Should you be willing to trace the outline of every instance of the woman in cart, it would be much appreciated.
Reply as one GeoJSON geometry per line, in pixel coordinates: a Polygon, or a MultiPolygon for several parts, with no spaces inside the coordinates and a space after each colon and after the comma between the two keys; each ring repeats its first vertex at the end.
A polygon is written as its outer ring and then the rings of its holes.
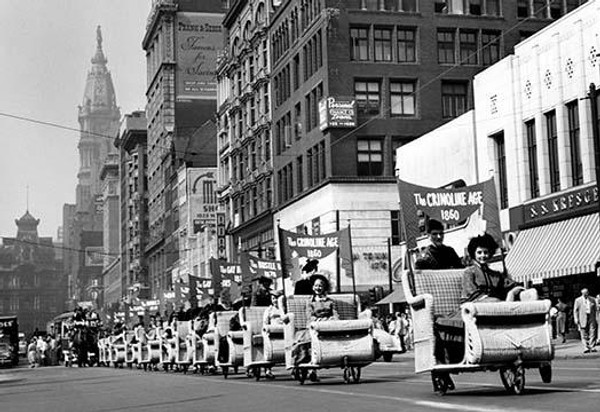
{"type": "MultiPolygon", "coordinates": [[[[335,320],[339,319],[334,301],[327,296],[330,286],[328,279],[324,276],[320,274],[315,274],[311,276],[313,294],[311,299],[307,303],[306,311],[307,315],[308,323],[316,321],[329,320],[335,320]]],[[[295,365],[310,362],[311,356],[310,352],[311,346],[311,339],[308,329],[297,332],[296,341],[292,349],[292,354],[295,365]]],[[[308,378],[313,382],[318,382],[317,371],[313,369],[308,378]]]]}
{"type": "MultiPolygon", "coordinates": [[[[513,301],[517,300],[525,289],[514,281],[505,273],[492,270],[488,265],[489,260],[498,249],[498,245],[491,235],[486,233],[470,240],[467,248],[473,264],[465,269],[462,278],[461,304],[468,302],[486,302],[513,301]]],[[[436,346],[435,355],[438,362],[447,364],[460,362],[464,355],[464,325],[460,309],[446,316],[436,319],[434,329],[438,343],[436,346]]],[[[445,380],[449,389],[454,389],[454,384],[448,373],[440,373],[432,377],[434,381],[439,378],[445,380]]],[[[535,300],[537,296],[534,290],[522,295],[523,300],[535,300]]]]}

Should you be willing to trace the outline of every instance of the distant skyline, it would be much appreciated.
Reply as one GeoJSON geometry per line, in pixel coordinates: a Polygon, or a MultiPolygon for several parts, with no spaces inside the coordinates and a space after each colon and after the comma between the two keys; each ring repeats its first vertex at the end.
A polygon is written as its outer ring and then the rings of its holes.
{"type": "Polygon", "coordinates": [[[1,0],[0,6],[0,236],[11,237],[16,234],[15,220],[21,217],[27,209],[27,187],[29,187],[29,212],[41,221],[37,231],[42,236],[56,237],[58,227],[62,225],[62,209],[64,203],[74,203],[79,161],[77,145],[80,136],[78,132],[25,121],[1,115],[5,114],[59,125],[68,128],[78,129],[78,106],[82,104],[86,79],[96,47],[96,26],[102,26],[103,48],[115,87],[117,103],[122,115],[145,108],[146,72],[145,54],[141,45],[152,0],[1,0]]]}

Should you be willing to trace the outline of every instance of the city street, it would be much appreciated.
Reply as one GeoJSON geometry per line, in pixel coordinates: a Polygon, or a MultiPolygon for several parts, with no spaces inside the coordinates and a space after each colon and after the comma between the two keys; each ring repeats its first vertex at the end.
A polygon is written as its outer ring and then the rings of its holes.
{"type": "Polygon", "coordinates": [[[578,411],[597,411],[597,400],[600,393],[600,361],[597,356],[587,359],[560,359],[554,362],[554,381],[550,384],[543,384],[536,370],[527,371],[525,393],[520,396],[508,394],[502,386],[498,373],[487,372],[462,375],[455,377],[457,389],[444,397],[439,397],[432,393],[429,375],[414,375],[412,358],[397,355],[392,363],[377,362],[363,370],[362,384],[343,384],[341,370],[321,371],[321,383],[307,383],[302,387],[280,368],[275,369],[277,380],[269,382],[246,378],[244,374],[232,375],[226,380],[220,375],[209,376],[108,368],[73,368],[55,367],[6,371],[14,380],[0,384],[0,402],[3,411],[114,411],[127,410],[150,411],[178,411],[191,410],[214,411],[302,411],[311,410],[334,411],[416,411],[445,410],[468,411],[568,411],[576,407],[578,411]]]}

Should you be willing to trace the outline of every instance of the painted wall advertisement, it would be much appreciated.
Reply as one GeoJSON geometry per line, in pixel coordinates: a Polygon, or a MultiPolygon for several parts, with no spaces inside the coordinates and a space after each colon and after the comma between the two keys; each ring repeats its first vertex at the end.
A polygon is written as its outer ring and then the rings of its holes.
{"type": "Polygon", "coordinates": [[[357,113],[356,100],[352,98],[330,97],[325,98],[319,102],[319,118],[320,130],[323,131],[329,128],[354,128],[357,124],[357,113]]]}
{"type": "Polygon", "coordinates": [[[208,228],[215,229],[217,224],[217,214],[218,210],[217,191],[216,168],[188,168],[187,182],[190,205],[190,217],[194,233],[201,232],[208,228]]]}
{"type": "Polygon", "coordinates": [[[223,18],[223,14],[209,13],[192,13],[178,12],[177,17],[176,48],[177,69],[176,76],[176,91],[178,100],[195,99],[202,99],[209,100],[216,99],[216,79],[217,51],[223,48],[223,36],[221,23],[223,18]]]}

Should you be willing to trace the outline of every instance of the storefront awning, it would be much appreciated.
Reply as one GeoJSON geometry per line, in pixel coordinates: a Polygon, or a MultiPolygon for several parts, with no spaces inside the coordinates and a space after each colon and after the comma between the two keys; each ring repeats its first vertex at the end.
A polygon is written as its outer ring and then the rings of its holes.
{"type": "Polygon", "coordinates": [[[400,287],[399,287],[390,294],[382,299],[376,303],[374,304],[377,305],[386,305],[390,303],[402,303],[406,302],[406,299],[402,288],[400,284],[400,287]]]}
{"type": "Polygon", "coordinates": [[[593,272],[600,257],[600,226],[598,214],[591,214],[524,230],[519,233],[515,243],[506,257],[506,265],[509,273],[516,281],[525,281],[532,280],[535,284],[544,279],[593,272]]]}

